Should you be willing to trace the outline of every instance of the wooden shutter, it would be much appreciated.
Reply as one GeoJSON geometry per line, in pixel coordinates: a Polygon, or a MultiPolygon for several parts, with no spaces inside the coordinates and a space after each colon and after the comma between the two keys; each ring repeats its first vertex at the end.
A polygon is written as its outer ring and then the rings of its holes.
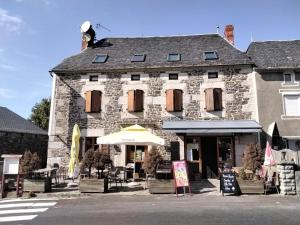
{"type": "Polygon", "coordinates": [[[180,145],[178,141],[174,141],[176,142],[170,142],[171,159],[171,161],[175,161],[180,160],[180,145]]]}
{"type": "Polygon", "coordinates": [[[135,108],[134,107],[134,90],[130,90],[129,92],[128,90],[128,112],[134,112],[135,108]]]}
{"type": "Polygon", "coordinates": [[[134,101],[134,110],[135,112],[139,112],[143,111],[143,91],[141,90],[135,90],[134,97],[135,98],[134,101]]]}
{"type": "Polygon", "coordinates": [[[182,106],[183,104],[182,99],[183,101],[182,94],[182,90],[176,89],[174,91],[173,89],[174,101],[173,99],[174,105],[174,111],[182,111],[182,106]]]}
{"type": "Polygon", "coordinates": [[[92,91],[92,98],[91,105],[92,103],[91,110],[93,112],[100,112],[101,110],[101,92],[99,91],[92,91]]]}
{"type": "Polygon", "coordinates": [[[166,110],[169,112],[173,112],[174,110],[174,94],[173,90],[167,90],[166,93],[166,110]]]}
{"type": "Polygon", "coordinates": [[[205,91],[205,95],[206,111],[210,112],[208,111],[214,111],[214,103],[213,88],[208,88],[210,89],[206,89],[205,91]]]}
{"type": "Polygon", "coordinates": [[[222,110],[222,89],[220,88],[214,88],[213,91],[214,105],[214,109],[215,111],[220,110],[222,110]]]}
{"type": "Polygon", "coordinates": [[[86,105],[85,106],[85,112],[92,112],[92,106],[91,108],[92,104],[92,93],[91,91],[87,91],[85,94],[86,105]]]}

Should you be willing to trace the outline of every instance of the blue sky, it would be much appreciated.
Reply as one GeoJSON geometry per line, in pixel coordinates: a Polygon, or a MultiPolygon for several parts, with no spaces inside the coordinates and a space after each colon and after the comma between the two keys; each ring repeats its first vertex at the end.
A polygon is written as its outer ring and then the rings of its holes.
{"type": "Polygon", "coordinates": [[[63,59],[80,51],[81,43],[80,24],[86,20],[90,20],[94,25],[100,23],[111,30],[96,29],[98,39],[105,37],[157,36],[215,33],[218,24],[222,35],[225,24],[233,24],[235,28],[235,39],[236,47],[245,51],[249,44],[252,36],[255,41],[270,40],[281,40],[300,39],[300,0],[253,0],[249,1],[237,0],[212,1],[192,0],[97,0],[17,0],[0,0],[0,106],[5,106],[22,116],[28,119],[32,107],[43,98],[51,95],[51,78],[48,71],[63,59]]]}

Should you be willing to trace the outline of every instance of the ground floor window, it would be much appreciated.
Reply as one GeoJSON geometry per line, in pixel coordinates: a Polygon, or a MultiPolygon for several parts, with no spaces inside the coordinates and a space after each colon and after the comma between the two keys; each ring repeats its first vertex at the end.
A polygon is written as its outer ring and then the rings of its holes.
{"type": "Polygon", "coordinates": [[[136,177],[144,176],[144,172],[142,168],[143,166],[144,161],[147,156],[147,146],[136,146],[136,151],[134,145],[126,145],[126,165],[127,169],[132,169],[133,171],[134,161],[135,163],[135,167],[136,177]]]}

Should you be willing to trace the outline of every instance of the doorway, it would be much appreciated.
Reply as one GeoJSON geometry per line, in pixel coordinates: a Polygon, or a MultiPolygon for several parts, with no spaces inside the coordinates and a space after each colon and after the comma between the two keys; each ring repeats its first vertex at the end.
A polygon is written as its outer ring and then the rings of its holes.
{"type": "Polygon", "coordinates": [[[217,144],[217,137],[203,137],[201,138],[202,158],[202,178],[207,178],[205,179],[214,178],[218,178],[218,167],[217,144]]]}

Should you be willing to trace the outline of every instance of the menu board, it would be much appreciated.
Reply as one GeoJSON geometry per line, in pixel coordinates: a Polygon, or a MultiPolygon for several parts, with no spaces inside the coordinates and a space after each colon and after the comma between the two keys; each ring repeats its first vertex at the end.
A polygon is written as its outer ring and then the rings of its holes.
{"type": "Polygon", "coordinates": [[[188,177],[186,161],[174,161],[172,162],[173,166],[174,175],[175,183],[176,187],[184,187],[189,186],[189,181],[188,177]]]}
{"type": "Polygon", "coordinates": [[[220,183],[220,189],[222,192],[223,193],[232,193],[237,194],[237,186],[236,177],[234,172],[225,172],[221,174],[220,183]]]}

